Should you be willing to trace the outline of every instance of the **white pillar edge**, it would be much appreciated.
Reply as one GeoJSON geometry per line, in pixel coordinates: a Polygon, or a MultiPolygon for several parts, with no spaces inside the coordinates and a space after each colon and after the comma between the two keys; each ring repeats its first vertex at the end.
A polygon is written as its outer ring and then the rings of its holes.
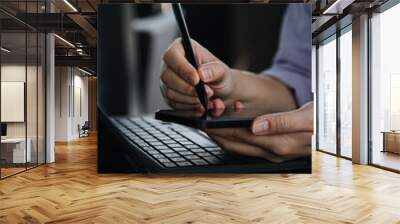
{"type": "Polygon", "coordinates": [[[352,104],[352,159],[354,163],[361,164],[368,164],[368,109],[368,46],[368,14],[364,14],[353,19],[352,30],[352,53],[353,51],[352,60],[353,67],[352,90],[352,97],[353,95],[352,104]]]}

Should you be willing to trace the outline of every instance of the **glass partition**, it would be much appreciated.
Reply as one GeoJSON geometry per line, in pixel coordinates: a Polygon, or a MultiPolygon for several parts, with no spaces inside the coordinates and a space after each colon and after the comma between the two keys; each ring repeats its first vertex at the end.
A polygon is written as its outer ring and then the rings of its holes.
{"type": "Polygon", "coordinates": [[[318,57],[317,61],[318,65],[318,103],[318,128],[317,133],[318,137],[317,142],[317,149],[331,153],[336,153],[336,78],[337,74],[336,63],[336,37],[334,35],[324,43],[320,44],[317,51],[318,57]]]}
{"type": "Polygon", "coordinates": [[[28,51],[27,59],[26,94],[26,102],[27,124],[27,150],[30,151],[30,157],[27,166],[28,168],[36,166],[38,157],[37,148],[37,134],[38,130],[37,123],[38,122],[37,117],[37,107],[38,103],[37,101],[38,95],[37,97],[38,90],[37,86],[38,72],[38,47],[37,49],[38,41],[38,36],[37,32],[28,31],[27,36],[27,53],[28,51]]]}
{"type": "Polygon", "coordinates": [[[396,170],[400,170],[400,79],[400,65],[399,61],[400,43],[400,31],[397,27],[400,20],[400,3],[381,13],[373,15],[371,19],[371,54],[372,61],[371,66],[371,76],[370,119],[371,123],[370,135],[372,143],[371,147],[371,163],[377,165],[396,170]]]}
{"type": "MultiPolygon", "coordinates": [[[[4,178],[11,175],[21,172],[45,162],[45,63],[46,57],[45,48],[46,40],[44,34],[32,27],[14,18],[12,14],[7,14],[0,12],[0,73],[0,88],[1,92],[0,103],[1,134],[0,155],[0,178],[4,178]]],[[[20,12],[36,13],[43,10],[44,1],[31,1],[26,5],[27,1],[19,1],[17,5],[20,12]]],[[[15,5],[2,2],[0,5],[9,8],[7,9],[15,8],[15,5]]]]}
{"type": "MultiPolygon", "coordinates": [[[[39,32],[32,28],[30,30],[28,26],[27,31],[27,80],[26,84],[27,92],[26,104],[27,116],[27,150],[31,151],[30,156],[31,156],[30,160],[27,164],[28,168],[34,167],[38,165],[39,156],[38,149],[38,110],[39,104],[38,100],[39,96],[38,82],[39,78],[40,51],[39,46],[41,41],[40,39],[39,32]]],[[[33,1],[28,3],[26,10],[29,13],[39,13],[41,6],[38,1],[33,1]]],[[[32,21],[38,17],[34,17],[30,20],[35,23],[38,21],[32,21]]]]}
{"type": "Polygon", "coordinates": [[[1,57],[1,116],[2,133],[1,146],[2,167],[1,173],[3,178],[4,177],[20,172],[26,169],[26,162],[31,162],[31,150],[27,150],[26,125],[26,107],[25,102],[26,96],[27,58],[27,50],[26,46],[27,38],[26,32],[16,32],[4,33],[4,31],[1,35],[2,56],[1,57]]]}

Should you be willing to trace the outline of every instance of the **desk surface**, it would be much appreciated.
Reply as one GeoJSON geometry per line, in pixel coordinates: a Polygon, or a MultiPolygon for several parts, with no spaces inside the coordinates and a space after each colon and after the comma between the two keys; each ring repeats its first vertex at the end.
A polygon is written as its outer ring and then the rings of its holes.
{"type": "Polygon", "coordinates": [[[400,219],[400,200],[394,200],[400,197],[400,175],[368,166],[353,165],[349,161],[318,152],[313,152],[313,175],[212,175],[168,176],[117,174],[96,174],[96,141],[91,137],[72,142],[56,144],[56,163],[39,167],[22,174],[0,181],[0,223],[52,222],[57,223],[206,223],[377,223],[397,223],[400,219]]]}
{"type": "Polygon", "coordinates": [[[381,133],[388,134],[400,134],[400,131],[381,131],[381,133]]]}

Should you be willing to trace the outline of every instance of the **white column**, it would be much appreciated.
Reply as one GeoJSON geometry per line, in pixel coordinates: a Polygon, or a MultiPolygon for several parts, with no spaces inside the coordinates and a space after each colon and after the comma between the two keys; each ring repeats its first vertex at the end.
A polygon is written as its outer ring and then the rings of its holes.
{"type": "Polygon", "coordinates": [[[316,119],[317,116],[316,115],[317,108],[316,99],[317,88],[316,75],[317,71],[316,70],[316,62],[317,64],[316,57],[316,46],[314,45],[312,45],[312,81],[311,79],[312,85],[311,84],[312,89],[314,105],[313,124],[313,128],[312,143],[312,147],[311,145],[312,150],[316,150],[316,140],[317,142],[316,135],[317,137],[316,132],[317,131],[316,124],[317,120],[316,119]]]}
{"type": "Polygon", "coordinates": [[[353,97],[352,104],[352,159],[354,163],[363,164],[368,164],[368,15],[362,15],[353,20],[352,28],[353,32],[352,37],[352,62],[353,66],[352,93],[353,97]]]}
{"type": "MultiPolygon", "coordinates": [[[[51,163],[55,161],[55,147],[54,143],[55,127],[55,45],[54,34],[50,33],[46,35],[46,163],[51,163]]],[[[46,1],[47,12],[54,12],[54,6],[50,1],[46,1]]]]}
{"type": "Polygon", "coordinates": [[[71,128],[72,122],[72,105],[73,101],[72,70],[74,68],[68,67],[64,67],[58,66],[55,70],[55,130],[55,141],[68,141],[72,139],[72,132],[71,128]]]}
{"type": "Polygon", "coordinates": [[[55,51],[54,34],[47,34],[46,39],[46,50],[47,48],[46,57],[47,62],[46,73],[46,163],[51,163],[55,161],[55,147],[54,143],[55,125],[55,51]]]}

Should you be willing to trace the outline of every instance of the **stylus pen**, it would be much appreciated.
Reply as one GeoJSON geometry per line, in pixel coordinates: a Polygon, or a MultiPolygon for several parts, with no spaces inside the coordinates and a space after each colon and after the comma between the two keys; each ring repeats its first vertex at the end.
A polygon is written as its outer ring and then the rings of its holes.
{"type": "MultiPolygon", "coordinates": [[[[189,33],[180,3],[172,3],[173,11],[182,36],[182,44],[184,48],[186,57],[189,62],[197,71],[198,67],[198,66],[190,39],[190,37],[189,33]]],[[[208,111],[208,100],[207,95],[205,89],[204,83],[201,79],[198,84],[195,87],[196,92],[199,98],[201,103],[206,111],[208,111]]]]}

